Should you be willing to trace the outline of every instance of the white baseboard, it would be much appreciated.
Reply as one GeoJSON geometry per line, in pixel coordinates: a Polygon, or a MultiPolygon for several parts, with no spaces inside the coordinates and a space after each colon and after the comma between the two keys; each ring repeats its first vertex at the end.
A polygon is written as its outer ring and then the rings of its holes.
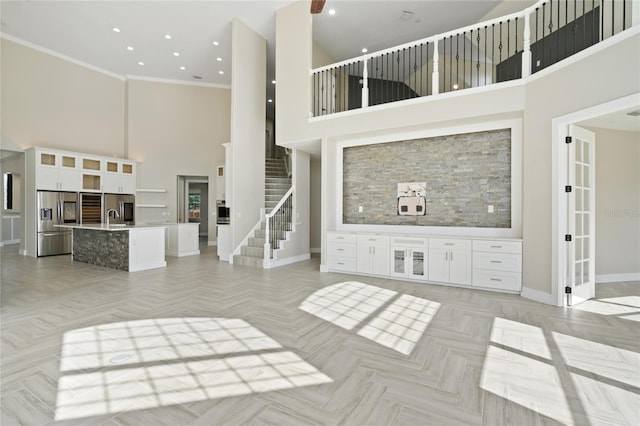
{"type": "Polygon", "coordinates": [[[209,240],[207,244],[209,246],[217,246],[217,240],[209,240]]]}
{"type": "Polygon", "coordinates": [[[310,248],[310,253],[314,254],[317,253],[321,253],[321,248],[310,248]]]}
{"type": "Polygon", "coordinates": [[[523,287],[521,293],[521,297],[525,298],[542,303],[555,306],[556,304],[553,299],[553,295],[551,294],[532,289],[523,287]]]}
{"type": "Polygon", "coordinates": [[[606,274],[596,275],[595,280],[596,284],[603,283],[623,282],[634,281],[640,281],[640,272],[635,273],[628,273],[606,274]]]}
{"type": "Polygon", "coordinates": [[[324,273],[328,272],[328,268],[327,265],[325,265],[321,264],[320,267],[320,272],[326,272],[324,273]]]}
{"type": "Polygon", "coordinates": [[[270,269],[276,267],[283,266],[294,263],[310,259],[310,253],[300,255],[284,259],[278,259],[270,260],[266,266],[265,264],[265,269],[270,269]]]}

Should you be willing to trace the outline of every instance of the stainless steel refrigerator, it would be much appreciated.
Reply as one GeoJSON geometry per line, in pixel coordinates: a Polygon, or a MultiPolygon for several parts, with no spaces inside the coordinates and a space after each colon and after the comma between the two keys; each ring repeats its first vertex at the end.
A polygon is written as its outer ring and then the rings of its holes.
{"type": "Polygon", "coordinates": [[[78,204],[78,194],[70,192],[37,191],[37,209],[38,213],[37,236],[37,256],[45,256],[71,253],[72,245],[72,234],[71,229],[59,228],[54,225],[69,224],[76,224],[78,220],[79,209],[78,204]]]}
{"type": "Polygon", "coordinates": [[[118,224],[135,225],[135,196],[127,194],[104,194],[104,215],[105,221],[108,219],[110,223],[118,224]]]}

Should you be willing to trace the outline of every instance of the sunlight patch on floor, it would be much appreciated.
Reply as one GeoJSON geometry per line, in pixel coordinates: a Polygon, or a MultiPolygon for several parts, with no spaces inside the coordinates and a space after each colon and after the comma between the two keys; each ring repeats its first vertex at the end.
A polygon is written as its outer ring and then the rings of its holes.
{"type": "Polygon", "coordinates": [[[56,420],[72,419],[205,400],[329,383],[333,380],[292,352],[283,350],[281,345],[244,321],[237,319],[211,318],[168,318],[107,324],[67,332],[64,337],[63,351],[60,362],[62,375],[58,382],[56,420]],[[113,359],[124,361],[114,364],[113,359]]]}
{"type": "Polygon", "coordinates": [[[348,330],[363,326],[356,334],[406,355],[411,353],[440,307],[439,303],[405,294],[399,295],[397,292],[358,282],[344,282],[328,286],[313,293],[302,302],[299,308],[304,311],[348,330]],[[365,324],[366,319],[370,320],[365,324]]]}
{"type": "Polygon", "coordinates": [[[359,331],[358,335],[365,337],[377,343],[395,350],[406,355],[410,354],[440,307],[440,303],[404,294],[397,299],[382,312],[374,318],[359,331]]]}
{"type": "Polygon", "coordinates": [[[300,309],[315,316],[348,330],[352,329],[363,321],[398,293],[393,291],[357,282],[344,282],[322,288],[309,296],[300,304],[300,309]]]}

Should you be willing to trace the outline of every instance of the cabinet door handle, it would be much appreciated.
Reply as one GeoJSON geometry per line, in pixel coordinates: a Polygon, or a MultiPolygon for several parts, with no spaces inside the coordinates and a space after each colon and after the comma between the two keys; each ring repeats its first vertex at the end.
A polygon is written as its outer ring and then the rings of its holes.
{"type": "Polygon", "coordinates": [[[503,279],[492,278],[489,280],[494,281],[501,282],[502,280],[503,279]]]}
{"type": "Polygon", "coordinates": [[[502,263],[502,261],[494,260],[489,261],[492,263],[502,263]]]}
{"type": "Polygon", "coordinates": [[[337,262],[338,265],[343,265],[345,264],[341,262],[337,262]]]}
{"type": "Polygon", "coordinates": [[[455,245],[455,243],[445,243],[446,246],[451,246],[455,245]]]}
{"type": "Polygon", "coordinates": [[[448,259],[448,252],[445,252],[445,261],[449,260],[448,259]]]}
{"type": "Polygon", "coordinates": [[[375,255],[375,245],[373,248],[373,255],[375,255]]]}
{"type": "Polygon", "coordinates": [[[451,252],[450,255],[450,261],[453,261],[453,252],[451,252]]]}
{"type": "Polygon", "coordinates": [[[502,248],[502,246],[500,245],[491,245],[490,248],[502,248]]]}
{"type": "Polygon", "coordinates": [[[344,251],[344,249],[337,249],[337,251],[344,251]]]}

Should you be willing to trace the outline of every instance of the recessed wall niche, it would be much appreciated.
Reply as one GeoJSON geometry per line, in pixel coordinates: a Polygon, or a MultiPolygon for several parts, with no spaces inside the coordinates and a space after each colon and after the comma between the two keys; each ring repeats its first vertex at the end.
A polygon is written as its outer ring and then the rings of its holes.
{"type": "Polygon", "coordinates": [[[446,227],[511,228],[511,129],[503,129],[348,147],[343,147],[343,224],[431,226],[446,227]],[[424,182],[426,186],[426,213],[422,215],[398,215],[398,184],[403,182],[424,182]]]}

